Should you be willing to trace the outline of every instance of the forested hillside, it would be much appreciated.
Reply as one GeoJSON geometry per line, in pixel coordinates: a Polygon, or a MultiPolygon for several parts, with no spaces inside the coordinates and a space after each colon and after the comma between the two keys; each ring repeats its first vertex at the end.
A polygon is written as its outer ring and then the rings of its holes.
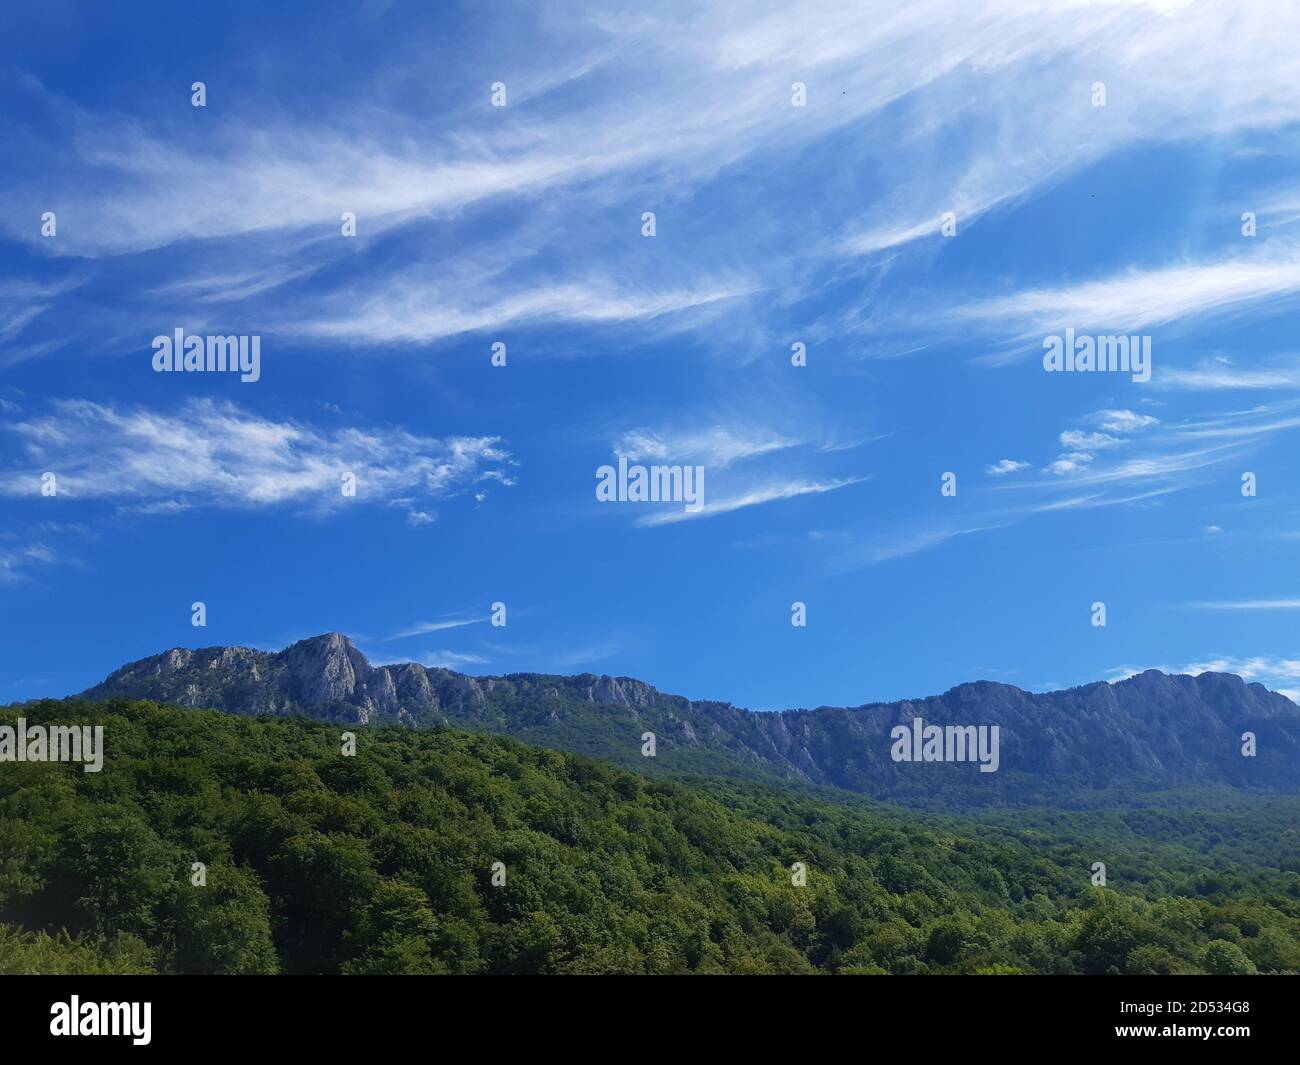
{"type": "Polygon", "coordinates": [[[527,746],[513,739],[450,730],[355,727],[357,754],[341,754],[341,726],[298,718],[258,719],[137,702],[42,702],[0,710],[0,722],[103,724],[108,753],[102,773],[84,773],[80,764],[0,763],[0,972],[445,973],[917,973],[1300,972],[1300,873],[1203,854],[1177,843],[1116,838],[1113,847],[1038,823],[1030,829],[922,818],[860,801],[848,805],[738,782],[684,783],[648,779],[607,763],[527,746]],[[1091,865],[1111,862],[1110,887],[1091,886],[1091,865]],[[206,886],[193,885],[195,862],[206,865],[206,886]],[[796,886],[795,863],[806,868],[806,885],[796,886]]]}

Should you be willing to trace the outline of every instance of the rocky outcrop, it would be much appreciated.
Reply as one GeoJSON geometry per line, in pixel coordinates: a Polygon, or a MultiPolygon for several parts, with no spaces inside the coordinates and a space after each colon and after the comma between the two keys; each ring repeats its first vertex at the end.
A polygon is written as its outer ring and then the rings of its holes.
{"type": "Polygon", "coordinates": [[[634,706],[648,706],[659,693],[648,684],[627,678],[615,678],[605,675],[586,688],[586,697],[590,702],[634,706]]]}

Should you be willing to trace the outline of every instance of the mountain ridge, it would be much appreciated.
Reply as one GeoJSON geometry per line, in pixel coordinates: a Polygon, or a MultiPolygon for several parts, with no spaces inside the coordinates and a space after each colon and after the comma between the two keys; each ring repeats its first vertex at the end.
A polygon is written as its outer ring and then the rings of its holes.
{"type": "Polygon", "coordinates": [[[747,713],[810,713],[830,709],[861,709],[869,707],[922,701],[927,698],[944,697],[965,689],[1003,689],[1030,695],[1048,696],[1100,687],[1128,685],[1144,677],[1200,679],[1206,677],[1229,678],[1248,688],[1292,702],[1285,696],[1257,682],[1249,682],[1234,673],[1208,671],[1198,674],[1168,673],[1153,667],[1114,681],[1092,681],[1070,687],[1037,692],[1004,682],[983,679],[961,682],[936,695],[916,696],[901,700],[866,702],[849,706],[822,704],[812,707],[793,707],[776,710],[755,710],[739,707],[727,700],[693,699],[665,692],[648,682],[626,675],[600,674],[593,673],[561,674],[531,672],[473,675],[439,666],[427,666],[414,662],[399,662],[374,665],[346,634],[333,631],[296,641],[280,651],[268,651],[248,645],[215,645],[199,648],[174,647],[150,656],[124,664],[99,683],[78,694],[83,697],[136,667],[162,659],[184,660],[216,650],[227,658],[234,656],[281,656],[300,648],[323,646],[345,652],[350,663],[360,661],[368,672],[420,669],[428,673],[443,674],[479,684],[510,680],[521,677],[553,677],[576,681],[590,678],[608,685],[609,696],[596,701],[616,703],[634,701],[626,697],[624,684],[638,692],[645,691],[668,698],[681,699],[696,705],[714,704],[734,707],[747,713]]]}
{"type": "Polygon", "coordinates": [[[610,757],[627,764],[722,773],[749,771],[881,796],[982,786],[971,778],[974,765],[895,763],[889,756],[889,729],[917,718],[936,725],[999,726],[1004,772],[992,776],[1077,779],[1099,785],[1145,780],[1149,785],[1210,784],[1300,791],[1300,709],[1286,697],[1232,674],[1178,675],[1149,670],[1117,682],[1100,682],[1039,694],[996,681],[965,681],[940,695],[856,706],[750,711],[719,700],[687,700],[632,677],[522,673],[477,677],[412,662],[374,666],[346,635],[328,632],[274,652],[243,647],[175,648],[125,665],[79,695],[84,699],[148,699],[243,714],[295,714],[352,724],[397,723],[415,727],[448,726],[511,734],[541,745],[610,757]],[[655,733],[657,765],[640,758],[644,733],[655,733]],[[1259,755],[1248,759],[1241,754],[1243,732],[1256,733],[1259,755]]]}

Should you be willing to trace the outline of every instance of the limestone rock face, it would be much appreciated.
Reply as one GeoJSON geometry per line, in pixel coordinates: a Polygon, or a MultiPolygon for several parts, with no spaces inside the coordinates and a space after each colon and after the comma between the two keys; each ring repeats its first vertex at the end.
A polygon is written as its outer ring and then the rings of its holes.
{"type": "Polygon", "coordinates": [[[587,697],[591,702],[606,703],[630,706],[647,706],[658,693],[648,684],[628,678],[614,678],[606,675],[601,677],[587,689],[587,697]]]}
{"type": "Polygon", "coordinates": [[[364,657],[347,638],[337,633],[331,633],[314,639],[305,640],[293,645],[282,653],[292,679],[297,683],[302,699],[308,703],[350,699],[358,686],[358,672],[363,683],[371,669],[364,657]]]}

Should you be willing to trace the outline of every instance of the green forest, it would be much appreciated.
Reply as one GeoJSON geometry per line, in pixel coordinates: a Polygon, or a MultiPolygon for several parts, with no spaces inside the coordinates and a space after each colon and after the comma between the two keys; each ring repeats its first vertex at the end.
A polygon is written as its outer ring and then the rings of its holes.
{"type": "Polygon", "coordinates": [[[510,738],[445,729],[355,728],[356,755],[342,753],[341,726],[301,719],[245,718],[143,702],[41,702],[0,710],[0,722],[103,724],[107,755],[102,773],[86,773],[76,764],[0,763],[0,973],[643,974],[1249,974],[1300,973],[1300,863],[1295,862],[1297,804],[1289,798],[1200,800],[1204,813],[1171,799],[1166,809],[1109,813],[1014,811],[974,819],[918,813],[863,800],[734,781],[650,778],[599,760],[532,747],[510,738]],[[1092,868],[1100,860],[1109,868],[1107,887],[1094,886],[1092,868]]]}

